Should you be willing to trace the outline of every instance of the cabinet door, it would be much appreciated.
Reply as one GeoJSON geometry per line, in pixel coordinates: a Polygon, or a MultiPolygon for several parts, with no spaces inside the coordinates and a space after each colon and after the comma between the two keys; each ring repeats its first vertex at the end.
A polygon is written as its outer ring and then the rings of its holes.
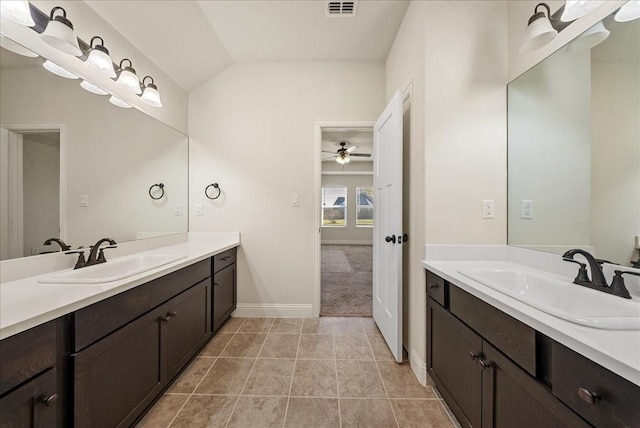
{"type": "Polygon", "coordinates": [[[0,399],[0,427],[5,428],[21,428],[25,427],[34,428],[48,428],[56,426],[57,409],[55,404],[58,398],[57,389],[57,381],[55,367],[43,373],[0,399]]]}
{"type": "Polygon", "coordinates": [[[135,420],[163,389],[167,381],[166,374],[165,315],[169,307],[162,305],[85,349],[72,356],[74,379],[74,421],[76,427],[109,428],[131,425],[135,420]]]}
{"type": "Polygon", "coordinates": [[[167,341],[167,360],[168,380],[172,379],[188,362],[210,336],[211,316],[211,279],[209,278],[199,283],[168,302],[167,341]]]}
{"type": "Polygon", "coordinates": [[[229,317],[236,307],[236,264],[234,263],[214,274],[213,281],[213,311],[212,330],[216,332],[229,317]]]}
{"type": "Polygon", "coordinates": [[[483,371],[483,428],[494,427],[499,428],[526,427],[557,428],[568,427],[589,427],[584,421],[553,396],[550,390],[538,382],[488,343],[484,341],[483,348],[485,367],[483,371]]]}
{"type": "Polygon", "coordinates": [[[482,339],[470,329],[430,298],[428,299],[427,309],[428,313],[427,345],[428,349],[428,371],[442,395],[460,423],[464,427],[481,427],[481,403],[482,371],[478,363],[478,359],[481,355],[482,347],[482,339]]]}

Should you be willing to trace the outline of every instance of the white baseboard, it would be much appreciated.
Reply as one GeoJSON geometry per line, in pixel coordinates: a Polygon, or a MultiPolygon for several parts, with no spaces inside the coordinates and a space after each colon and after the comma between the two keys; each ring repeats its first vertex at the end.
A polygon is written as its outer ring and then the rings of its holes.
{"type": "Polygon", "coordinates": [[[322,239],[321,244],[326,245],[373,245],[372,241],[352,240],[323,240],[322,239]]]}
{"type": "Polygon", "coordinates": [[[410,353],[409,359],[411,368],[421,384],[424,386],[429,386],[430,384],[428,383],[430,380],[427,374],[426,366],[426,362],[423,361],[413,348],[410,353]]]}
{"type": "Polygon", "coordinates": [[[265,317],[269,318],[273,317],[280,318],[309,318],[313,317],[312,304],[246,304],[238,303],[236,309],[233,313],[233,316],[238,317],[265,317]]]}

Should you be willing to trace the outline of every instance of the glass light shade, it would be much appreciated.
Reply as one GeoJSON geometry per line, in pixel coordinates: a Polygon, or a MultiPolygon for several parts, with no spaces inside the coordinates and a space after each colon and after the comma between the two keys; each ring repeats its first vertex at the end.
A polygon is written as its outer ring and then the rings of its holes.
{"type": "Polygon", "coordinates": [[[19,0],[15,1],[11,0],[2,0],[0,3],[0,13],[2,17],[22,25],[30,27],[36,26],[32,18],[28,1],[26,0],[19,0]]]}
{"type": "Polygon", "coordinates": [[[62,17],[57,16],[54,20],[49,21],[44,32],[41,35],[42,40],[51,46],[63,52],[76,56],[81,56],[82,52],[79,46],[78,41],[73,28],[62,22],[62,17]]]}
{"type": "Polygon", "coordinates": [[[0,34],[0,46],[14,53],[27,57],[32,57],[34,58],[39,56],[39,55],[26,48],[20,44],[5,36],[0,34]]]}
{"type": "Polygon", "coordinates": [[[112,95],[109,100],[110,103],[116,106],[123,108],[132,108],[132,106],[120,99],[112,95]]]}
{"type": "Polygon", "coordinates": [[[131,68],[127,67],[121,71],[116,83],[123,87],[127,88],[132,91],[136,94],[141,94],[142,92],[138,79],[135,73],[131,71],[130,72],[131,68]]]}
{"type": "Polygon", "coordinates": [[[43,64],[43,67],[50,72],[64,78],[71,79],[78,79],[79,77],[73,73],[58,65],[50,60],[46,60],[43,64]]]}
{"type": "Polygon", "coordinates": [[[618,22],[626,22],[634,20],[640,18],[640,0],[631,0],[620,8],[614,15],[614,20],[618,22]]]}
{"type": "Polygon", "coordinates": [[[336,160],[336,162],[342,165],[348,164],[350,162],[350,158],[347,156],[338,156],[336,160]]]}
{"type": "Polygon", "coordinates": [[[520,53],[530,52],[540,48],[555,39],[558,33],[552,26],[549,20],[545,15],[531,22],[527,27],[522,44],[519,50],[520,53]]]}
{"type": "Polygon", "coordinates": [[[567,47],[567,52],[574,53],[584,52],[596,46],[606,40],[610,34],[609,30],[606,29],[602,21],[600,21],[575,39],[567,47]]]}
{"type": "Polygon", "coordinates": [[[87,68],[104,76],[110,78],[116,78],[116,73],[111,58],[106,50],[100,46],[97,46],[91,50],[87,59],[84,63],[87,68]]]}
{"type": "Polygon", "coordinates": [[[600,0],[566,0],[563,13],[562,12],[561,21],[565,22],[569,22],[577,19],[584,16],[594,10],[606,1],[600,0]]]}
{"type": "Polygon", "coordinates": [[[94,94],[99,95],[108,95],[108,92],[100,88],[85,80],[83,80],[80,85],[82,88],[94,94]]]}
{"type": "Polygon", "coordinates": [[[159,108],[163,106],[162,105],[159,92],[157,90],[154,85],[149,85],[145,87],[145,88],[141,97],[141,101],[150,106],[159,108]]]}

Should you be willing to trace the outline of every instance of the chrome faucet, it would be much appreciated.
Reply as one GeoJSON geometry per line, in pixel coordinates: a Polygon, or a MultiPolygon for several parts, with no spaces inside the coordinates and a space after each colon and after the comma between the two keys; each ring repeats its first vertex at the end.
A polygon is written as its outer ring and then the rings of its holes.
{"type": "Polygon", "coordinates": [[[636,273],[616,270],[611,286],[608,285],[602,269],[602,264],[605,263],[615,264],[604,260],[597,259],[587,251],[579,249],[573,249],[564,253],[562,257],[564,261],[580,264],[578,274],[572,283],[601,291],[624,298],[630,299],[631,297],[625,286],[622,274],[628,274],[639,275],[636,273]],[[591,279],[589,278],[585,264],[573,259],[576,254],[582,255],[586,260],[589,265],[591,273],[591,279]]]}
{"type": "Polygon", "coordinates": [[[107,261],[104,255],[104,250],[110,248],[117,248],[117,242],[110,238],[101,238],[95,245],[91,246],[91,250],[88,258],[86,262],[86,266],[102,263],[107,261]],[[101,245],[106,242],[111,245],[104,247],[100,248],[101,245]]]}
{"type": "Polygon", "coordinates": [[[43,245],[50,245],[54,243],[58,244],[62,252],[63,251],[67,251],[71,249],[72,248],[68,245],[62,240],[58,238],[50,238],[45,241],[44,241],[43,245]]]}

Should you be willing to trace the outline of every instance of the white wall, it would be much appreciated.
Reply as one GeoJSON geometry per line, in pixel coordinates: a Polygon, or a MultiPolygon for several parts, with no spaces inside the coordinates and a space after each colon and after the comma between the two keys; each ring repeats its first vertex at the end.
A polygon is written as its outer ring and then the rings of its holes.
{"type": "Polygon", "coordinates": [[[558,251],[590,245],[591,169],[591,93],[591,52],[572,53],[563,48],[510,84],[509,89],[509,220],[509,244],[521,246],[559,246],[558,251]],[[534,219],[521,219],[521,200],[534,200],[534,219]]]}
{"type": "Polygon", "coordinates": [[[322,175],[322,187],[347,187],[347,223],[346,227],[322,227],[321,236],[322,243],[339,244],[339,243],[350,244],[373,244],[373,227],[356,227],[356,212],[357,188],[373,187],[373,175],[322,175]]]}
{"type": "Polygon", "coordinates": [[[598,257],[628,266],[631,260],[637,260],[637,250],[635,250],[635,235],[640,235],[640,87],[639,83],[640,67],[639,63],[607,62],[591,62],[592,84],[592,121],[591,125],[592,141],[592,205],[591,241],[598,257]]]}
{"type": "Polygon", "coordinates": [[[192,205],[203,203],[204,216],[190,215],[190,231],[219,231],[238,230],[242,232],[242,245],[239,250],[238,305],[276,305],[276,311],[284,305],[301,305],[303,314],[310,315],[313,297],[314,235],[318,233],[319,225],[314,223],[314,149],[315,121],[344,120],[376,120],[384,106],[384,63],[314,62],[237,64],[227,69],[189,94],[190,171],[190,200],[192,205]],[[223,195],[218,201],[208,201],[203,193],[206,185],[215,181],[220,184],[223,195]],[[290,207],[290,194],[300,194],[300,207],[290,207]]]}
{"type": "MultiPolygon", "coordinates": [[[[59,146],[45,144],[32,140],[27,133],[23,138],[23,229],[24,256],[32,255],[32,248],[36,254],[43,250],[43,243],[46,238],[59,237],[60,229],[59,207],[60,203],[60,150],[59,146]]],[[[48,251],[57,251],[57,246],[48,251]]]]}
{"type": "Polygon", "coordinates": [[[426,345],[424,283],[424,272],[419,263],[423,256],[423,243],[505,244],[506,240],[506,132],[507,32],[506,25],[507,5],[503,2],[432,1],[411,3],[387,60],[387,98],[413,81],[414,88],[411,129],[412,136],[410,166],[412,172],[410,181],[411,213],[410,235],[413,239],[410,254],[410,355],[413,369],[424,381],[425,375],[426,345]],[[481,203],[482,199],[495,199],[496,219],[481,220],[481,203]]]}
{"type": "Polygon", "coordinates": [[[47,72],[40,66],[2,68],[0,75],[0,85],[2,92],[0,99],[0,123],[7,125],[39,124],[64,126],[67,145],[66,161],[67,187],[66,219],[68,226],[67,235],[63,237],[71,245],[91,245],[100,238],[108,236],[119,242],[133,240],[139,232],[164,232],[175,233],[187,231],[188,144],[185,136],[152,118],[134,109],[121,109],[110,104],[106,98],[87,93],[74,81],[61,78],[47,72]],[[159,201],[152,201],[147,194],[149,185],[163,181],[166,186],[166,197],[159,201]],[[173,210],[175,203],[181,203],[184,211],[182,216],[175,216],[173,210]],[[80,195],[89,195],[89,207],[80,207],[80,195]]]}

